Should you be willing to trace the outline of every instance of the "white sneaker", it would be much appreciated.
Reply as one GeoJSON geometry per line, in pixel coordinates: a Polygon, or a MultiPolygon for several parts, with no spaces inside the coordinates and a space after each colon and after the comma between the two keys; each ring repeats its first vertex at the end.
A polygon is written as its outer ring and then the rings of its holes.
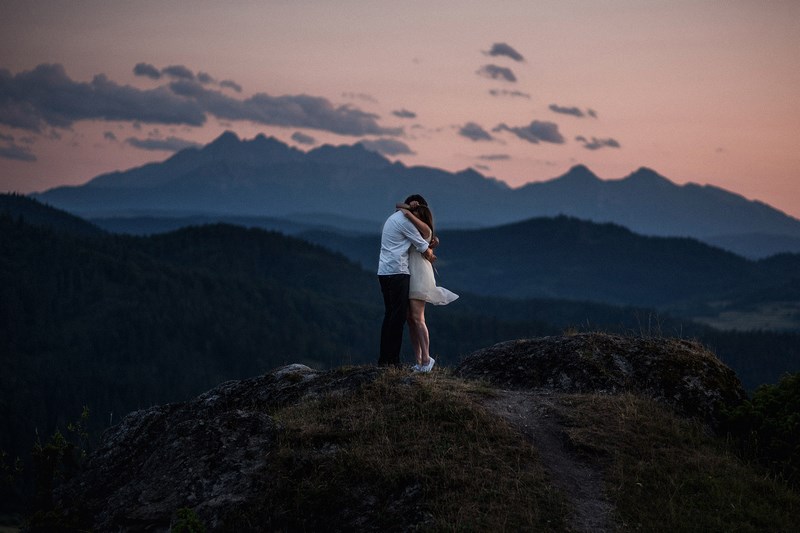
{"type": "Polygon", "coordinates": [[[430,372],[432,369],[435,363],[435,359],[431,357],[430,358],[429,363],[420,367],[420,371],[426,373],[430,372]]]}
{"type": "Polygon", "coordinates": [[[421,368],[419,364],[414,364],[412,368],[412,371],[415,372],[420,372],[421,370],[421,368]]]}

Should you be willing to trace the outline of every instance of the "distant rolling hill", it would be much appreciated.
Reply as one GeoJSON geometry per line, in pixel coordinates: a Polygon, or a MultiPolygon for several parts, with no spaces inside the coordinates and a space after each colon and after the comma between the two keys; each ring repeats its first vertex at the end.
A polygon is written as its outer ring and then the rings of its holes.
{"type": "Polygon", "coordinates": [[[466,228],[493,226],[543,216],[569,215],[598,222],[615,222],[641,234],[690,237],[719,244],[747,257],[762,257],[780,252],[800,252],[800,221],[766,205],[716,187],[691,184],[679,186],[650,169],[642,168],[621,180],[602,180],[580,164],[561,177],[512,189],[471,169],[456,173],[428,167],[410,167],[389,161],[359,144],[352,146],[324,146],[304,152],[262,135],[244,141],[228,131],[206,147],[182,150],[163,162],[99,176],[81,186],[59,187],[34,195],[45,202],[88,218],[153,215],[174,217],[224,215],[284,218],[288,216],[320,214],[368,221],[379,225],[397,201],[412,193],[421,193],[428,199],[443,226],[466,228]],[[753,243],[752,234],[759,234],[764,237],[753,243]]]}
{"type": "MultiPolygon", "coordinates": [[[[599,224],[563,217],[534,219],[494,228],[442,231],[437,267],[441,283],[451,289],[504,298],[546,298],[599,301],[611,304],[653,307],[691,317],[712,320],[724,313],[741,313],[739,322],[726,325],[738,329],[800,329],[800,254],[785,254],[758,261],[749,260],[689,238],[645,237],[613,224],[599,224]],[[758,309],[777,306],[787,316],[770,327],[758,309]],[[757,320],[748,325],[747,316],[757,320]]],[[[353,237],[327,232],[307,232],[302,237],[346,254],[368,269],[375,269],[379,235],[353,237]]]]}
{"type": "MultiPolygon", "coordinates": [[[[597,302],[615,305],[628,305],[661,309],[726,329],[752,330],[761,329],[800,330],[800,254],[784,254],[757,261],[749,260],[692,239],[641,236],[615,224],[598,224],[562,216],[554,218],[535,219],[493,228],[445,231],[441,233],[444,242],[437,267],[442,283],[456,290],[485,296],[520,299],[530,298],[597,302]]],[[[378,228],[360,220],[349,220],[350,230],[331,230],[331,220],[326,217],[289,220],[260,217],[196,216],[181,218],[120,218],[97,221],[107,230],[144,234],[157,233],[169,228],[204,225],[219,219],[232,224],[276,230],[320,244],[345,255],[370,272],[374,271],[378,246],[378,228]]],[[[94,234],[100,231],[97,227],[69,214],[21,196],[0,195],[0,205],[18,206],[17,212],[44,225],[94,234]]]]}

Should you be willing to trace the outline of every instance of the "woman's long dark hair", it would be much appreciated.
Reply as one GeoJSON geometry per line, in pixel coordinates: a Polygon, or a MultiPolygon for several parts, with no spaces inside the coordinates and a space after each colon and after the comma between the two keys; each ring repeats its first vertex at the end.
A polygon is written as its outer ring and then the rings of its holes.
{"type": "Polygon", "coordinates": [[[431,231],[431,238],[433,238],[434,232],[434,224],[432,211],[428,207],[424,205],[420,204],[413,210],[413,214],[419,218],[423,222],[428,225],[431,231]]]}

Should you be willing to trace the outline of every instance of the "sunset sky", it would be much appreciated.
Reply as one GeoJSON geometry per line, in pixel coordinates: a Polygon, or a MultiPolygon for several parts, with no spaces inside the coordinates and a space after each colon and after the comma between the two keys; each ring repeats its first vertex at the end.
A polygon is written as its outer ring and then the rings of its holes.
{"type": "Polygon", "coordinates": [[[692,0],[498,0],[306,1],[0,0],[0,191],[35,192],[59,185],[84,183],[98,174],[165,159],[181,147],[208,143],[228,128],[244,139],[263,133],[305,150],[324,144],[364,144],[408,165],[425,165],[456,171],[470,167],[515,186],[556,177],[582,162],[604,179],[618,179],[646,165],[675,182],[717,185],[800,217],[800,3],[796,1],[692,0]]]}

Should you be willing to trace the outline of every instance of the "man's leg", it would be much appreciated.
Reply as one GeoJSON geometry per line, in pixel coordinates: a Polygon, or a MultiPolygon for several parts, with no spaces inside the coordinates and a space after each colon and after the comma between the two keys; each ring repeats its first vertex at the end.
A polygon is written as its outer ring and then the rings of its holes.
{"type": "Polygon", "coordinates": [[[404,326],[406,322],[409,304],[408,300],[410,275],[405,274],[378,276],[384,300],[385,312],[381,330],[380,354],[378,364],[383,365],[400,365],[400,352],[404,326]]]}

